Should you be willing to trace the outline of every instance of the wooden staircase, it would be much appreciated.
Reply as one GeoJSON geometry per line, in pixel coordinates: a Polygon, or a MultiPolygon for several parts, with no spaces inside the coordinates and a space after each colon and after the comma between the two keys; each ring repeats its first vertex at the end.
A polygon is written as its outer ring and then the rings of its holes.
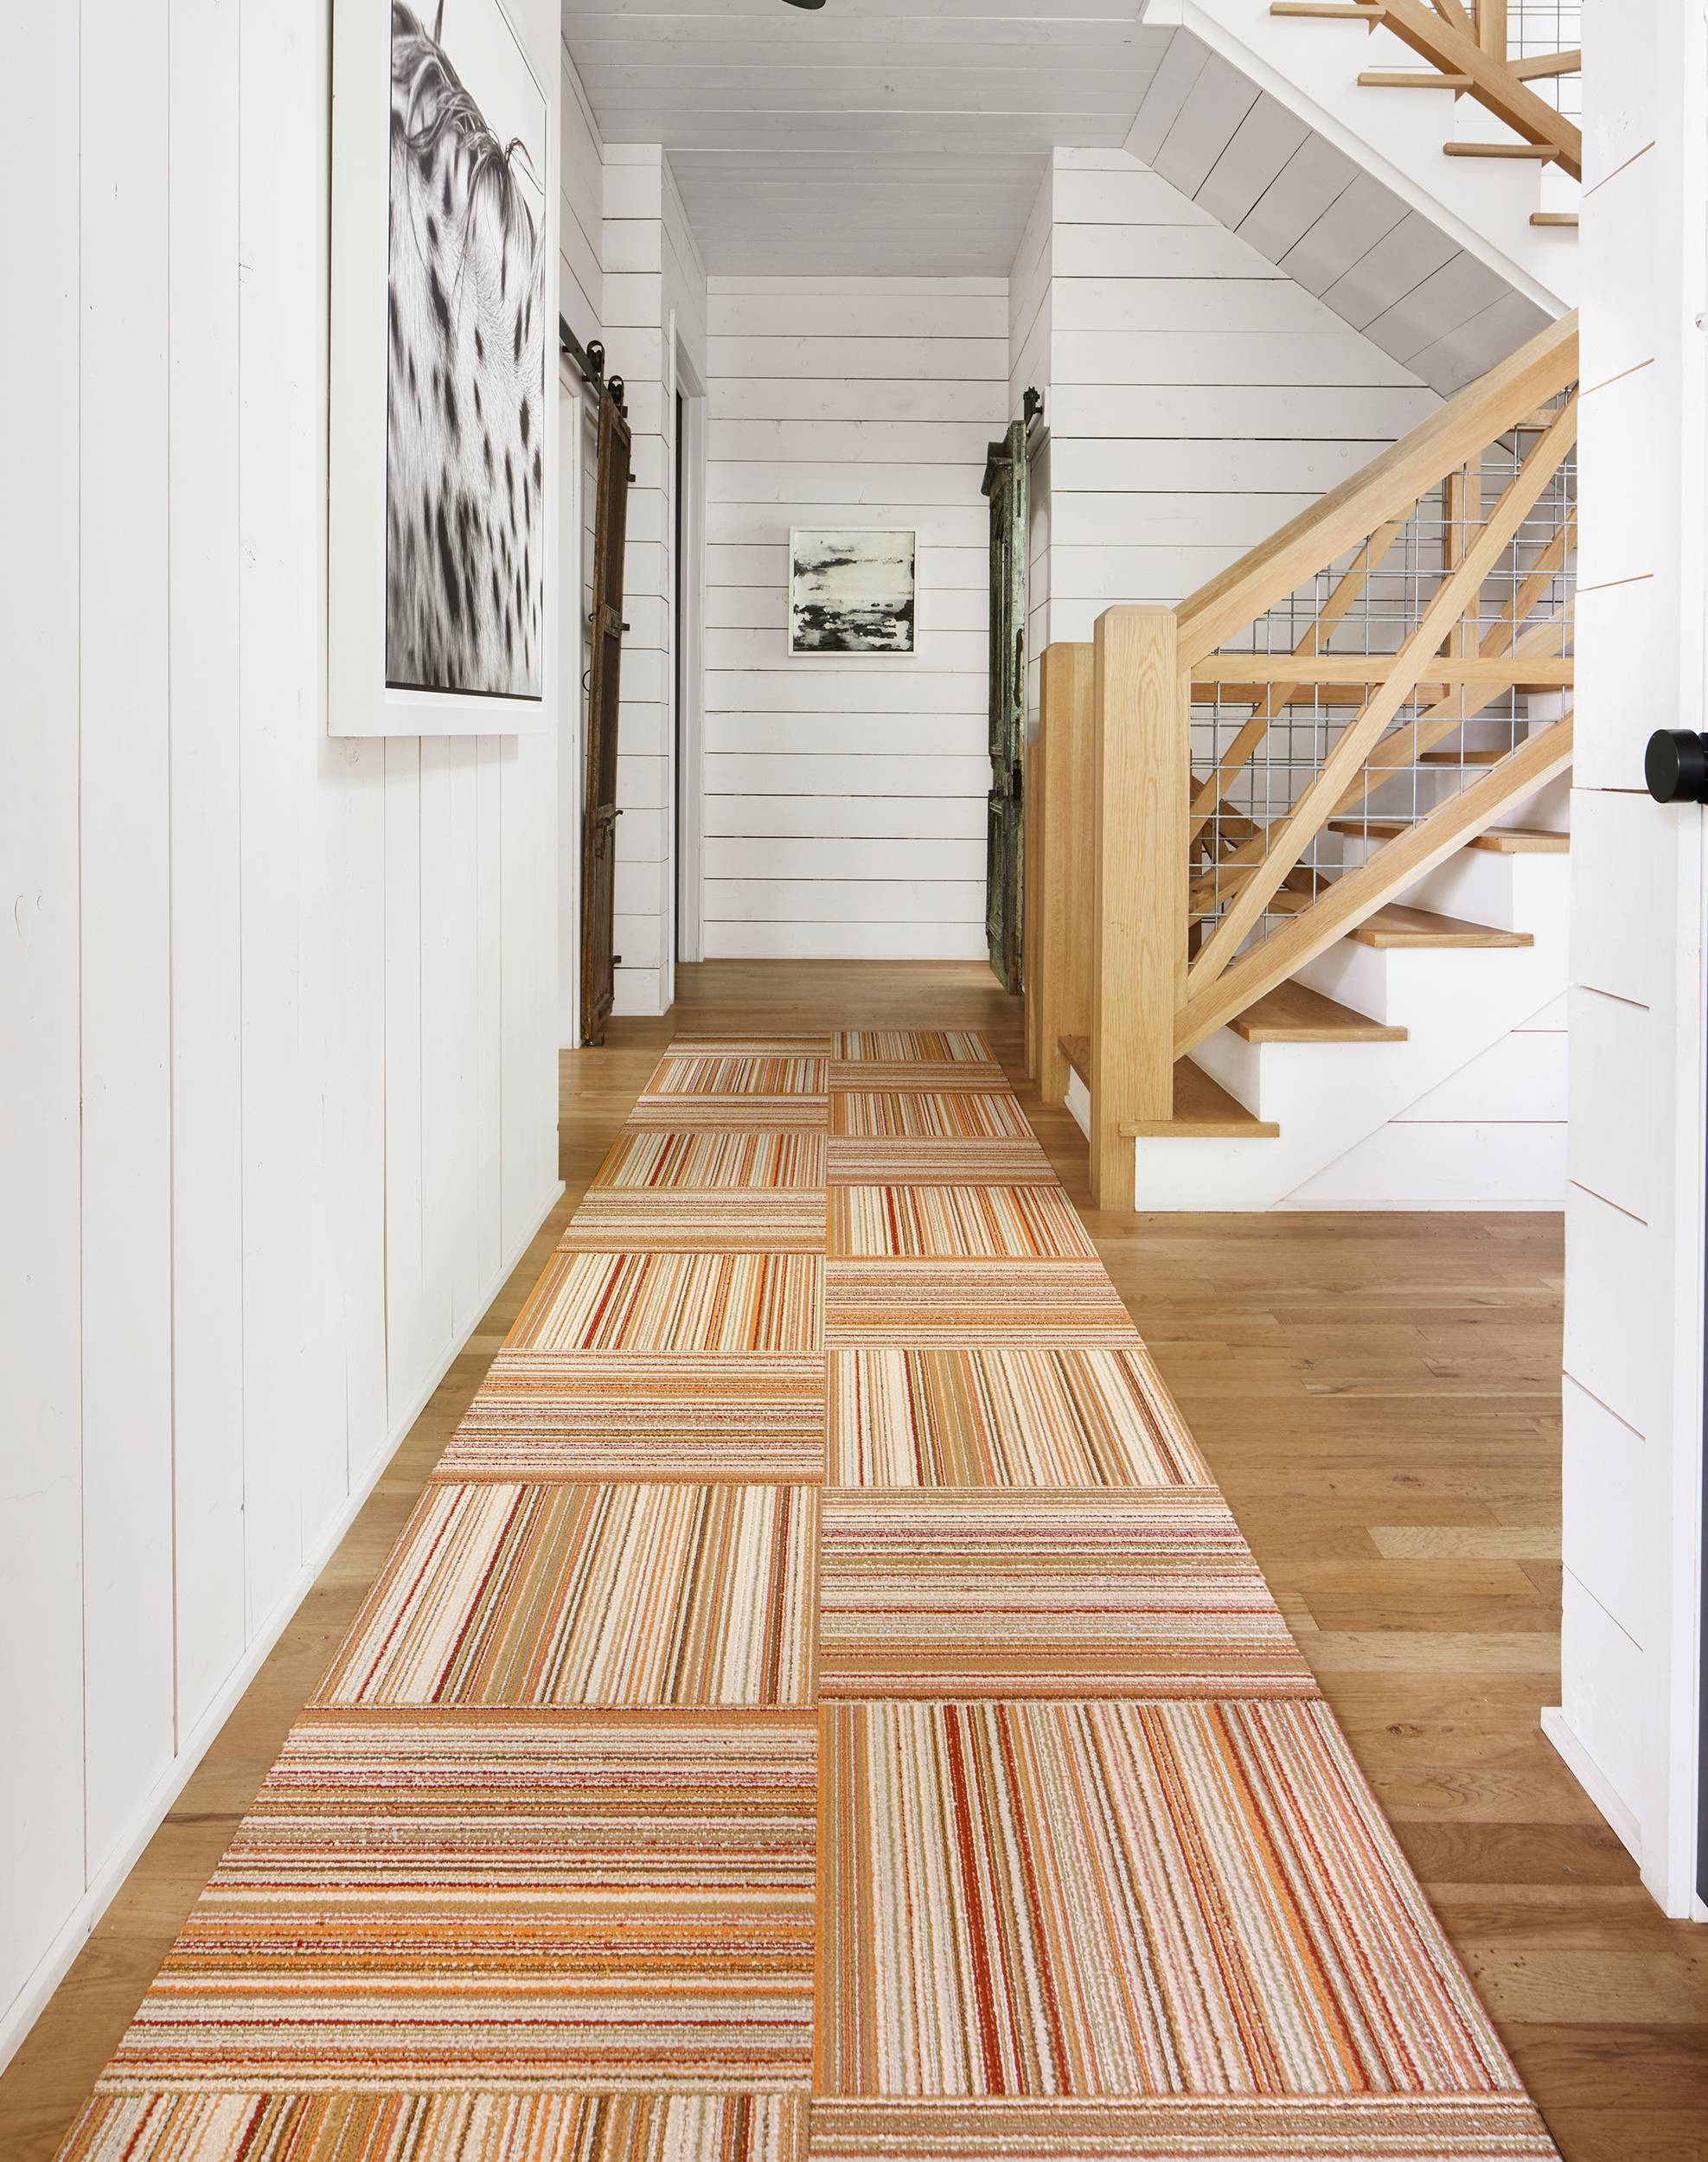
{"type": "MultiPolygon", "coordinates": [[[[1271,0],[1270,13],[1276,16],[1365,24],[1369,30],[1388,30],[1425,64],[1418,69],[1373,68],[1359,73],[1359,85],[1379,89],[1448,90],[1456,98],[1468,95],[1519,138],[1513,141],[1449,140],[1442,146],[1447,157],[1533,161],[1557,165],[1575,180],[1582,177],[1582,131],[1530,86],[1580,73],[1583,55],[1577,48],[1515,57],[1510,51],[1508,0],[1271,0]]],[[[1530,220],[1537,227],[1576,227],[1577,213],[1539,208],[1530,220]]]]}
{"type": "MultiPolygon", "coordinates": [[[[1134,1151],[1159,1142],[1279,1142],[1287,1126],[1242,1081],[1261,1061],[1318,1046],[1357,1060],[1375,1104],[1427,1066],[1430,1033],[1340,993],[1356,969],[1311,982],[1336,948],[1496,972],[1516,1026],[1546,1002],[1561,943],[1566,837],[1529,809],[1571,764],[1570,590],[1574,533],[1577,321],[1566,317],[1174,610],[1113,608],[1099,620],[1094,646],[1052,646],[1043,655],[1041,722],[1029,777],[1027,1059],[1046,1098],[1079,1103],[1090,1132],[1093,1191],[1100,1207],[1146,1206],[1134,1151]],[[1559,896],[1543,938],[1516,906],[1490,907],[1488,922],[1450,911],[1455,893],[1493,895],[1492,879],[1513,894],[1559,896]],[[1487,866],[1441,889],[1446,866],[1487,866]],[[1317,750],[1300,768],[1301,732],[1317,750]]],[[[1475,1027],[1499,1030],[1506,1008],[1483,988],[1443,1025],[1443,1056],[1459,1057],[1475,1027]]]]}

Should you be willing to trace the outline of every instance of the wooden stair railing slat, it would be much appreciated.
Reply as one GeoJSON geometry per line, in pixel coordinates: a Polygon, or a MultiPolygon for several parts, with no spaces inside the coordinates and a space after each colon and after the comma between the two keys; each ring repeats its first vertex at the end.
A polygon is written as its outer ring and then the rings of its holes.
{"type": "MultiPolygon", "coordinates": [[[[1298,678],[1273,679],[1192,805],[1194,835],[1212,814],[1216,801],[1232,777],[1244,769],[1275,720],[1289,702],[1289,694],[1298,688],[1298,678]]],[[[1317,657],[1322,641],[1351,610],[1401,530],[1403,521],[1392,520],[1372,534],[1364,551],[1339,579],[1326,598],[1315,621],[1308,629],[1295,649],[1295,658],[1317,657]]]]}
{"type": "Polygon", "coordinates": [[[1181,663],[1192,668],[1229,637],[1288,598],[1323,567],[1364,542],[1385,521],[1404,517],[1446,474],[1482,456],[1491,442],[1517,426],[1536,425],[1538,411],[1576,378],[1577,361],[1577,319],[1575,312],[1562,318],[1433,413],[1415,429],[1198,590],[1179,610],[1179,647],[1181,663]]]}
{"type": "Polygon", "coordinates": [[[1513,803],[1534,792],[1570,765],[1573,726],[1570,715],[1535,732],[1473,784],[1440,806],[1398,839],[1385,843],[1365,864],[1335,880],[1312,906],[1245,955],[1178,1010],[1174,1041],[1175,1056],[1185,1056],[1221,1027],[1459,849],[1468,835],[1483,830],[1513,803]]]}
{"type": "MultiPolygon", "coordinates": [[[[1399,656],[1383,654],[1320,656],[1312,659],[1308,668],[1295,670],[1290,658],[1263,654],[1216,653],[1199,663],[1193,679],[1193,693],[1225,684],[1271,683],[1288,694],[1315,686],[1374,684],[1384,681],[1399,656]],[[1296,673],[1303,681],[1277,681],[1277,667],[1291,679],[1296,673]]],[[[1503,688],[1521,679],[1537,689],[1566,688],[1571,684],[1573,662],[1568,659],[1539,662],[1529,670],[1508,654],[1479,655],[1450,658],[1434,656],[1425,661],[1419,681],[1445,688],[1462,684],[1492,684],[1503,688]]]]}
{"type": "Polygon", "coordinates": [[[1577,405],[1575,393],[1519,467],[1455,569],[1446,577],[1396,658],[1387,676],[1331,750],[1293,808],[1271,830],[1263,874],[1244,886],[1191,966],[1187,993],[1189,1001],[1226,969],[1265,911],[1265,905],[1335,809],[1341,795],[1365,764],[1486,579],[1576,442],[1577,405]]]}
{"type": "Polygon", "coordinates": [[[1507,64],[1511,72],[1521,81],[1552,79],[1583,71],[1583,53],[1580,48],[1509,60],[1507,64]]]}
{"type": "MultiPolygon", "coordinates": [[[[1422,716],[1383,738],[1334,807],[1334,816],[1351,809],[1376,788],[1410,768],[1430,748],[1449,737],[1494,702],[1505,685],[1492,682],[1481,685],[1473,697],[1451,696],[1427,710],[1422,716]]],[[[1533,656],[1558,650],[1568,624],[1560,618],[1542,624],[1524,636],[1517,649],[1519,675],[1527,677],[1533,656]]],[[[1267,828],[1259,828],[1252,838],[1244,840],[1219,862],[1223,877],[1260,861],[1266,848],[1267,828]]],[[[1502,627],[1497,624],[1488,635],[1498,636],[1502,627]]]]}

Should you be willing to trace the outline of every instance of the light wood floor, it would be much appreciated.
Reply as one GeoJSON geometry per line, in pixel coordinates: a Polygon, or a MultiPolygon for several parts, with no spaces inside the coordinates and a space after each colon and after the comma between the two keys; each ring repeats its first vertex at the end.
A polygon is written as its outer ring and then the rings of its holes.
{"type": "MultiPolygon", "coordinates": [[[[1069,1117],[1023,1100],[1177,1397],[1427,1889],[1570,2162],[1701,2162],[1708,2154],[1708,1930],[1665,1922],[1639,1884],[1634,1866],[1538,1734],[1538,1709],[1557,1699],[1560,1232],[1558,1218],[1306,1214],[1124,1219],[1088,1212],[1084,1143],[1069,1117]]],[[[569,1190],[389,1467],[386,1476],[0,2083],[0,2158],[46,2162],[112,2050],[413,1503],[420,1486],[663,1044],[681,1027],[790,1031],[860,1024],[982,1027],[1019,1078],[1020,1014],[981,966],[881,963],[716,963],[685,971],[670,1020],[614,1023],[607,1048],[563,1059],[562,1170],[569,1190]]]]}

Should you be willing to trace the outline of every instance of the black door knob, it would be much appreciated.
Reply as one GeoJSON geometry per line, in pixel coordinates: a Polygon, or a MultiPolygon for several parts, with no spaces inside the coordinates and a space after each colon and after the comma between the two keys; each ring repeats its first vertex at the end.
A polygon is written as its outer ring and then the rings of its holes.
{"type": "Polygon", "coordinates": [[[1688,730],[1660,730],[1651,735],[1645,754],[1645,781],[1649,793],[1658,803],[1708,803],[1708,735],[1688,730]]]}

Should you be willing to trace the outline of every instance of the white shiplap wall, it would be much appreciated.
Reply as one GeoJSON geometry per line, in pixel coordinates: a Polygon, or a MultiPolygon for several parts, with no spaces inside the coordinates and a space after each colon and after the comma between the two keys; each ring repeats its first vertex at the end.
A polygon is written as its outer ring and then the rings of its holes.
{"type": "MultiPolygon", "coordinates": [[[[0,806],[8,932],[0,957],[0,1205],[8,1229],[0,1281],[0,2057],[34,2015],[556,1193],[554,739],[329,741],[324,714],[329,10],[138,0],[80,39],[76,10],[27,10],[13,27],[23,154],[42,183],[39,214],[7,228],[6,291],[32,333],[0,355],[5,410],[32,418],[8,440],[5,593],[17,628],[0,806]]],[[[538,0],[524,13],[548,71],[559,55],[555,10],[538,0]]]]}
{"type": "Polygon", "coordinates": [[[988,790],[988,509],[980,490],[988,444],[1006,426],[1009,366],[1008,286],[1003,278],[713,278],[709,291],[704,893],[705,950],[708,956],[976,957],[983,953],[985,799],[988,790]],[[788,534],[791,525],[910,527],[918,530],[918,652],[915,659],[790,659],[785,629],[788,534]]]}
{"type": "Polygon", "coordinates": [[[1048,590],[1052,639],[1090,640],[1097,615],[1115,601],[1174,604],[1386,446],[1439,404],[1437,395],[1180,190],[1126,152],[1058,150],[1053,162],[1048,304],[1050,483],[1048,590]]]}
{"type": "Polygon", "coordinates": [[[624,379],[633,439],[625,563],[625,615],[619,732],[617,863],[616,895],[617,1013],[662,1014],[675,998],[675,717],[674,661],[675,409],[678,344],[702,381],[706,366],[706,274],[668,160],[656,144],[608,145],[604,177],[605,315],[609,370],[624,379]]]}

